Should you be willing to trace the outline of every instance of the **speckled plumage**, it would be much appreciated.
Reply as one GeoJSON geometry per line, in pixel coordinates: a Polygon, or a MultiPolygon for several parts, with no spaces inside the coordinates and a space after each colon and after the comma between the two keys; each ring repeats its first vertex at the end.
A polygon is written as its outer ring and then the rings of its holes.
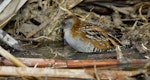
{"type": "Polygon", "coordinates": [[[84,52],[100,52],[102,50],[107,50],[112,48],[117,45],[120,45],[119,40],[117,39],[102,28],[102,26],[91,24],[87,22],[83,21],[82,21],[75,16],[71,16],[67,18],[63,21],[64,38],[70,46],[77,50],[77,51],[84,52]]]}

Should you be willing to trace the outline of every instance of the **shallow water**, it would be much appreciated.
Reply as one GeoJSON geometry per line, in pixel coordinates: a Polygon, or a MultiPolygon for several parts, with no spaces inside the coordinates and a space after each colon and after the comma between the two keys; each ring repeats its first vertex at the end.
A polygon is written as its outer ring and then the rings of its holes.
{"type": "MultiPolygon", "coordinates": [[[[43,42],[42,44],[38,43],[40,44],[34,44],[33,46],[33,44],[26,46],[25,45],[26,51],[22,52],[13,52],[13,56],[14,55],[17,57],[35,58],[41,58],[56,59],[63,59],[67,60],[65,59],[69,60],[72,59],[70,60],[75,59],[99,59],[102,57],[99,57],[99,54],[94,54],[88,53],[90,54],[85,53],[81,53],[76,51],[73,49],[68,45],[64,45],[64,42],[62,41],[58,41],[60,42],[43,42]]],[[[127,71],[138,70],[143,70],[147,69],[148,70],[147,74],[150,75],[149,72],[150,74],[150,65],[147,66],[147,64],[128,64],[124,65],[116,65],[113,67],[108,68],[108,69],[119,70],[127,71]]],[[[105,59],[110,59],[108,58],[102,58],[105,59]]]]}

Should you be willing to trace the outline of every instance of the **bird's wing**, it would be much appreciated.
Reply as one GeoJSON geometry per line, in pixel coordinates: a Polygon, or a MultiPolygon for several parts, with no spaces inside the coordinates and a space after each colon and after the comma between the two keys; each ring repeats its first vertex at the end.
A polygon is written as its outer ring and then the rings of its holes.
{"type": "Polygon", "coordinates": [[[86,26],[79,29],[79,31],[83,33],[85,36],[83,37],[87,37],[86,38],[98,41],[108,41],[108,37],[107,39],[108,36],[106,32],[100,28],[96,26],[86,26]]]}
{"type": "Polygon", "coordinates": [[[104,50],[111,48],[112,48],[113,44],[112,44],[106,31],[101,28],[97,26],[86,26],[79,29],[79,30],[81,37],[82,35],[81,40],[83,40],[88,42],[92,42],[91,43],[93,46],[94,44],[95,50],[99,50],[103,49],[101,50],[106,49],[104,50]]]}

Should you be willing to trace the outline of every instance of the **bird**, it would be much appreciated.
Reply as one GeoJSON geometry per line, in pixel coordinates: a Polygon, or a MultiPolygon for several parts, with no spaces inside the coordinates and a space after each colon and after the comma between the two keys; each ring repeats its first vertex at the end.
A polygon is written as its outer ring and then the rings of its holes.
{"type": "Polygon", "coordinates": [[[62,21],[62,22],[64,37],[65,40],[71,47],[80,52],[85,52],[89,53],[94,52],[100,52],[102,51],[111,49],[118,45],[122,45],[120,40],[118,39],[107,31],[105,26],[101,24],[97,24],[86,21],[84,21],[80,19],[76,16],[69,16],[62,21]]]}

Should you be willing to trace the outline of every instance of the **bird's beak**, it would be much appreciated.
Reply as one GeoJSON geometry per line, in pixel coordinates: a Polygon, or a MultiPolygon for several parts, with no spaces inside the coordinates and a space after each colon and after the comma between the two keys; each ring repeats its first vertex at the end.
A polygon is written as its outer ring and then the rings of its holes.
{"type": "Polygon", "coordinates": [[[63,25],[60,25],[56,27],[55,30],[63,29],[63,25]]]}

